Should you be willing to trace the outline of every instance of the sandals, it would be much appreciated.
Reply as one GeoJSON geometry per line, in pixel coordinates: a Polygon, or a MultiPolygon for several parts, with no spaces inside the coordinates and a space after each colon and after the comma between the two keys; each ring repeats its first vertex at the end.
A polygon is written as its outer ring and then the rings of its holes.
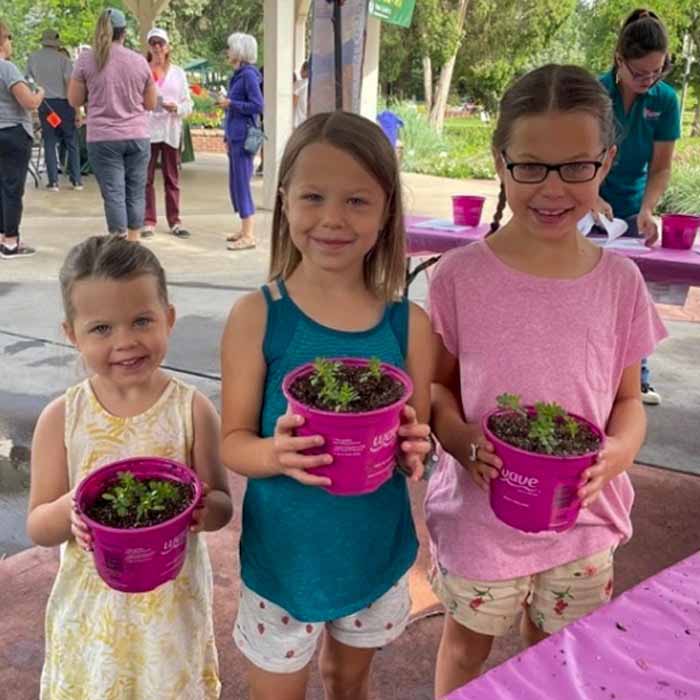
{"type": "Polygon", "coordinates": [[[243,232],[237,232],[226,237],[226,242],[235,242],[241,239],[243,234],[241,233],[243,232]]]}
{"type": "Polygon", "coordinates": [[[179,238],[189,238],[191,234],[187,229],[182,228],[180,224],[175,224],[171,229],[171,234],[179,238]]]}
{"type": "Polygon", "coordinates": [[[245,238],[241,237],[236,240],[228,244],[227,249],[233,251],[238,251],[252,249],[256,247],[256,243],[254,239],[250,238],[245,238]]]}

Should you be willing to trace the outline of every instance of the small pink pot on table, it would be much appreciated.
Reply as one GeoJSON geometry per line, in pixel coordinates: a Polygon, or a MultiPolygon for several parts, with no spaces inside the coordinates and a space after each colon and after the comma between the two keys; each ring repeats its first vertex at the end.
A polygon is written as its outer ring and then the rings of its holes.
{"type": "Polygon", "coordinates": [[[700,216],[681,214],[665,214],[661,216],[662,222],[662,247],[670,249],[691,249],[694,243],[700,224],[700,216]]]}

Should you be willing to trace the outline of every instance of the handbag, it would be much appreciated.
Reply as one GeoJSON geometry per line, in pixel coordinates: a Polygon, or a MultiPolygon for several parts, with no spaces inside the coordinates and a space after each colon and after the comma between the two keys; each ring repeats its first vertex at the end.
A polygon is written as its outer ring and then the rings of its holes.
{"type": "Polygon", "coordinates": [[[254,157],[258,152],[267,138],[264,133],[262,127],[261,129],[258,114],[254,118],[254,123],[247,127],[246,137],[243,146],[244,151],[254,157]]]}

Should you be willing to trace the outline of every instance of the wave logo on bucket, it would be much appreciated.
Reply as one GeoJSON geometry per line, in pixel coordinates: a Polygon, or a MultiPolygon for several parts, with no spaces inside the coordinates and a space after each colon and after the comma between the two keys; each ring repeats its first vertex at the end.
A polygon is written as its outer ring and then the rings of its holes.
{"type": "Polygon", "coordinates": [[[175,549],[179,548],[183,546],[187,538],[187,529],[175,537],[165,541],[162,548],[162,552],[166,553],[175,549]]]}
{"type": "Polygon", "coordinates": [[[397,429],[393,427],[393,429],[384,433],[374,436],[374,437],[370,446],[370,452],[375,453],[392,446],[395,440],[397,429]]]}
{"type": "Polygon", "coordinates": [[[527,476],[513,471],[505,467],[502,467],[499,478],[520,491],[528,495],[533,496],[537,495],[539,492],[538,488],[539,478],[527,476]]]}

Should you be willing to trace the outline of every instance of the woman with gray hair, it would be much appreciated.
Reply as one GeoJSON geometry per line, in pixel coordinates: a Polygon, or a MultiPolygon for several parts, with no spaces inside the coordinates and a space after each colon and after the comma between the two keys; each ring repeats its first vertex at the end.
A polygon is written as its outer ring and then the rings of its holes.
{"type": "Polygon", "coordinates": [[[261,90],[262,77],[259,70],[254,65],[257,60],[257,41],[253,36],[242,33],[233,33],[228,38],[228,59],[234,69],[228,88],[227,95],[219,100],[219,105],[226,110],[224,125],[225,138],[229,160],[229,191],[234,210],[241,218],[241,231],[227,237],[229,250],[243,250],[255,247],[254,228],[254,218],[255,208],[252,198],[250,182],[253,174],[253,155],[245,150],[244,146],[249,127],[256,126],[263,111],[263,98],[261,90]]]}

